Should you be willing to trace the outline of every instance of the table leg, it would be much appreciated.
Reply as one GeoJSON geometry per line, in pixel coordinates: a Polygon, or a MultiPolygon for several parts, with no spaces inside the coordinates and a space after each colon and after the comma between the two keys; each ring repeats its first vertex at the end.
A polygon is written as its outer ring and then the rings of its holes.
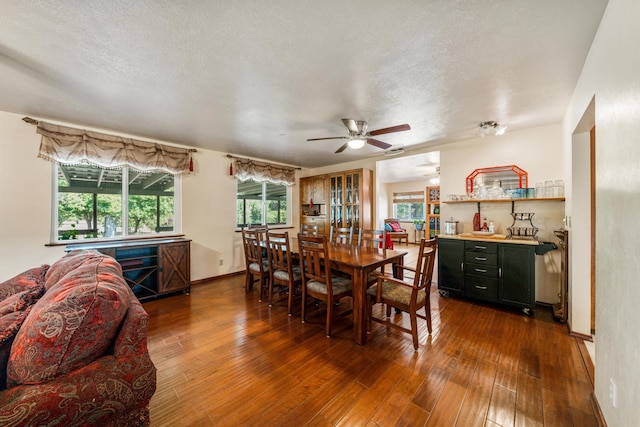
{"type": "Polygon", "coordinates": [[[366,344],[366,330],[367,326],[366,321],[366,313],[367,307],[365,307],[366,303],[366,284],[365,269],[354,269],[352,276],[353,282],[353,311],[354,333],[354,339],[357,344],[362,345],[366,344]]]}

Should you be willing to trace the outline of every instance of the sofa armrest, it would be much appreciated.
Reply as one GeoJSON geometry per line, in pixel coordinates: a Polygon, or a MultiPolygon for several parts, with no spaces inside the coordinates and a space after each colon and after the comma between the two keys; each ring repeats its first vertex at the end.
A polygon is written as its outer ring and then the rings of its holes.
{"type": "Polygon", "coordinates": [[[125,413],[142,408],[146,408],[156,388],[156,369],[147,353],[133,357],[119,358],[110,355],[104,356],[81,368],[60,376],[46,383],[19,385],[0,392],[0,424],[13,426],[30,425],[59,425],[72,426],[84,424],[89,425],[109,425],[109,421],[125,413]]]}

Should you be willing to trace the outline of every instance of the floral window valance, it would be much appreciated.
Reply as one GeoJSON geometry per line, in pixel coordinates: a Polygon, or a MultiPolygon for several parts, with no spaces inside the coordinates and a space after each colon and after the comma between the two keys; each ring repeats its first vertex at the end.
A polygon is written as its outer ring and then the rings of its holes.
{"type": "Polygon", "coordinates": [[[251,180],[258,182],[268,182],[290,186],[295,183],[295,168],[247,159],[236,158],[234,164],[235,171],[234,176],[242,181],[251,180]]]}
{"type": "Polygon", "coordinates": [[[44,159],[61,164],[73,164],[86,163],[105,168],[112,168],[129,167],[143,171],[163,171],[175,174],[180,174],[189,172],[191,168],[191,155],[195,150],[169,146],[85,130],[56,125],[40,121],[37,127],[37,133],[42,135],[41,145],[38,156],[44,159]]]}

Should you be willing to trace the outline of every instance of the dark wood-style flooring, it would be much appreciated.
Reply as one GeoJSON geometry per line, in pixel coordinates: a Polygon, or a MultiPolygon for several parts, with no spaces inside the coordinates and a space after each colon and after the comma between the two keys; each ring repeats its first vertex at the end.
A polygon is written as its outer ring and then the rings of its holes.
{"type": "MultiPolygon", "coordinates": [[[[244,275],[239,275],[193,286],[191,295],[178,295],[145,303],[144,307],[150,315],[148,344],[151,356],[157,368],[157,390],[151,401],[151,426],[158,426],[562,426],[597,426],[590,399],[592,388],[575,339],[569,336],[565,325],[554,322],[550,311],[540,307],[532,317],[518,312],[458,299],[440,297],[434,284],[432,291],[433,334],[428,337],[425,322],[420,320],[420,350],[414,353],[410,335],[374,322],[365,347],[355,344],[352,338],[352,325],[350,316],[337,320],[332,339],[324,337],[324,312],[302,324],[299,316],[287,317],[285,297],[279,299],[274,307],[257,301],[257,289],[246,295],[243,287],[244,275]]],[[[414,245],[405,264],[415,265],[414,245]]],[[[381,317],[382,308],[376,307],[374,313],[381,317]]],[[[350,299],[340,304],[347,309],[350,299]]]]}

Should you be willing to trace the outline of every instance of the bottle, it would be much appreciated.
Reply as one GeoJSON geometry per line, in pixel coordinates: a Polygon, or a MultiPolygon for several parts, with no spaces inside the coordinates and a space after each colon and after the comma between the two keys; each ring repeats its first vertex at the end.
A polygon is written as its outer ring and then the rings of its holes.
{"type": "Polygon", "coordinates": [[[489,223],[488,230],[490,233],[494,233],[495,231],[495,229],[493,221],[490,221],[489,223]]]}
{"type": "Polygon", "coordinates": [[[488,231],[487,218],[485,217],[484,216],[483,221],[482,231],[488,231]]]}

